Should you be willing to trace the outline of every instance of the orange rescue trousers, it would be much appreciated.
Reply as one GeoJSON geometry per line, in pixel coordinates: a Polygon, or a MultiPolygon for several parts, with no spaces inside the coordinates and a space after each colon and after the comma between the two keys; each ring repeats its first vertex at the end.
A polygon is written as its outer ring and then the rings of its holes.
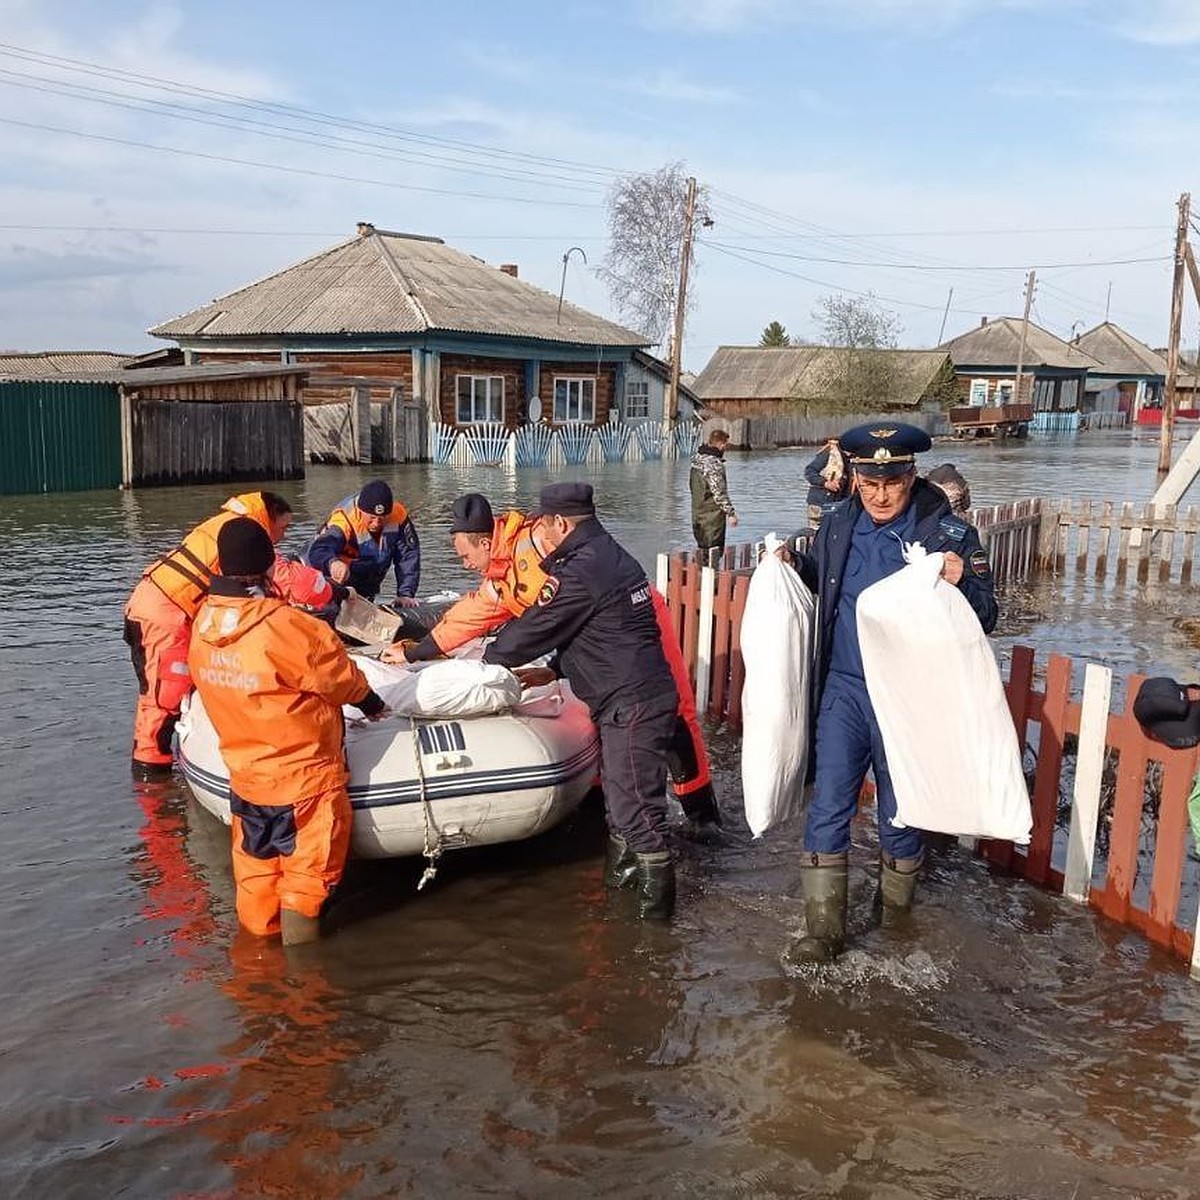
{"type": "Polygon", "coordinates": [[[139,688],[136,708],[132,757],[135,763],[152,768],[169,768],[172,762],[172,737],[184,696],[190,691],[191,683],[187,662],[191,623],[184,611],[174,603],[150,580],[143,578],[135,588],[125,609],[124,639],[128,645],[139,688]]]}
{"type": "Polygon", "coordinates": [[[342,876],[350,840],[352,813],[347,790],[342,785],[284,805],[256,805],[231,794],[233,872],[236,885],[236,907],[240,924],[256,935],[267,936],[280,933],[280,912],[285,908],[313,920],[319,916],[321,907],[342,876]]]}

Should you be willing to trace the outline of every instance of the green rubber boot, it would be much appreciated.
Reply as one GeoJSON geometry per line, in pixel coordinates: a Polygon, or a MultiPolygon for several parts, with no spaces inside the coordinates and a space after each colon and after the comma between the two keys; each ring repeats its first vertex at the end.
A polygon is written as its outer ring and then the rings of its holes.
{"type": "Polygon", "coordinates": [[[319,919],[305,916],[293,910],[282,908],[280,918],[281,941],[284,946],[307,944],[318,941],[321,936],[319,919]]]}
{"type": "Polygon", "coordinates": [[[805,900],[806,934],[795,941],[785,953],[785,960],[791,965],[828,963],[841,953],[845,941],[848,883],[848,854],[813,854],[810,862],[801,868],[801,882],[805,900]]]}
{"type": "Polygon", "coordinates": [[[638,915],[643,920],[668,921],[673,914],[676,895],[676,881],[674,864],[669,850],[644,854],[635,854],[638,894],[638,915]]]}
{"type": "Polygon", "coordinates": [[[637,857],[620,835],[609,834],[603,878],[604,887],[614,890],[624,888],[634,883],[637,876],[637,857]]]}
{"type": "Polygon", "coordinates": [[[881,856],[881,865],[877,903],[880,907],[882,924],[886,927],[902,923],[911,909],[917,882],[925,855],[907,859],[895,859],[885,854],[881,856]]]}

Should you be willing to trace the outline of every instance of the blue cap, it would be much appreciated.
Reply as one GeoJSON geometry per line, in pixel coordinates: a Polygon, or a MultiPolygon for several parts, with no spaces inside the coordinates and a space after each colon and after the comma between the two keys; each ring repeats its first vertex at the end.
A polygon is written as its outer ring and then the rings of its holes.
{"type": "Polygon", "coordinates": [[[915,469],[915,454],[929,450],[932,444],[930,436],[924,430],[909,424],[880,420],[855,427],[843,433],[839,439],[852,467],[861,474],[873,477],[891,477],[905,474],[915,469]]]}
{"type": "Polygon", "coordinates": [[[538,508],[530,516],[559,515],[572,518],[595,516],[593,489],[591,485],[580,482],[562,482],[548,485],[541,490],[538,508]]]}
{"type": "Polygon", "coordinates": [[[394,501],[392,492],[389,486],[382,480],[372,480],[361,489],[356,502],[358,509],[362,512],[370,515],[379,516],[387,515],[392,510],[394,501]]]}

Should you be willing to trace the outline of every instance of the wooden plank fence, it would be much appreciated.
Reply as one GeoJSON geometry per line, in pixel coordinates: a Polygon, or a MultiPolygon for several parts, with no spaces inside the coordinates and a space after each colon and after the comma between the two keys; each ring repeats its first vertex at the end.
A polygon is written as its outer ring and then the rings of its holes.
{"type": "MultiPolygon", "coordinates": [[[[1125,682],[1123,708],[1110,712],[1113,681],[1111,669],[1086,663],[1081,697],[1072,692],[1075,663],[1064,655],[1051,655],[1039,677],[1032,649],[1015,647],[1004,687],[1020,745],[1034,758],[1031,788],[1034,827],[1028,847],[993,841],[981,841],[976,850],[989,863],[1047,889],[1091,905],[1107,917],[1141,932],[1152,942],[1191,963],[1192,974],[1200,979],[1200,911],[1180,915],[1188,835],[1187,799],[1200,762],[1200,749],[1173,751],[1145,736],[1132,713],[1132,700],[1143,677],[1134,675],[1125,682]]],[[[758,558],[753,546],[727,547],[720,570],[697,563],[695,552],[659,557],[657,581],[667,600],[696,691],[697,709],[713,721],[741,730],[744,678],[740,636],[752,564],[758,558]]]]}

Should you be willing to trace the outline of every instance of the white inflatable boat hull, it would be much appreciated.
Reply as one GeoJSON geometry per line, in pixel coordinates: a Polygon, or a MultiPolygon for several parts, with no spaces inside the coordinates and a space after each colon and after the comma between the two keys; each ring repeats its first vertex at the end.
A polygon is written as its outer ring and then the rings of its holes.
{"type": "MultiPolygon", "coordinates": [[[[394,715],[377,722],[349,722],[345,736],[353,814],[351,855],[368,859],[420,855],[426,843],[427,817],[431,817],[430,843],[440,834],[443,849],[521,840],[550,829],[574,811],[597,779],[599,739],[586,707],[561,684],[563,700],[556,716],[525,715],[518,709],[500,715],[417,721],[394,715]],[[422,773],[428,809],[422,801],[422,773]],[[420,745],[420,771],[415,749],[420,745]]],[[[197,694],[193,692],[178,725],[178,759],[188,784],[201,806],[228,825],[230,820],[228,772],[221,756],[217,736],[197,694]]]]}

